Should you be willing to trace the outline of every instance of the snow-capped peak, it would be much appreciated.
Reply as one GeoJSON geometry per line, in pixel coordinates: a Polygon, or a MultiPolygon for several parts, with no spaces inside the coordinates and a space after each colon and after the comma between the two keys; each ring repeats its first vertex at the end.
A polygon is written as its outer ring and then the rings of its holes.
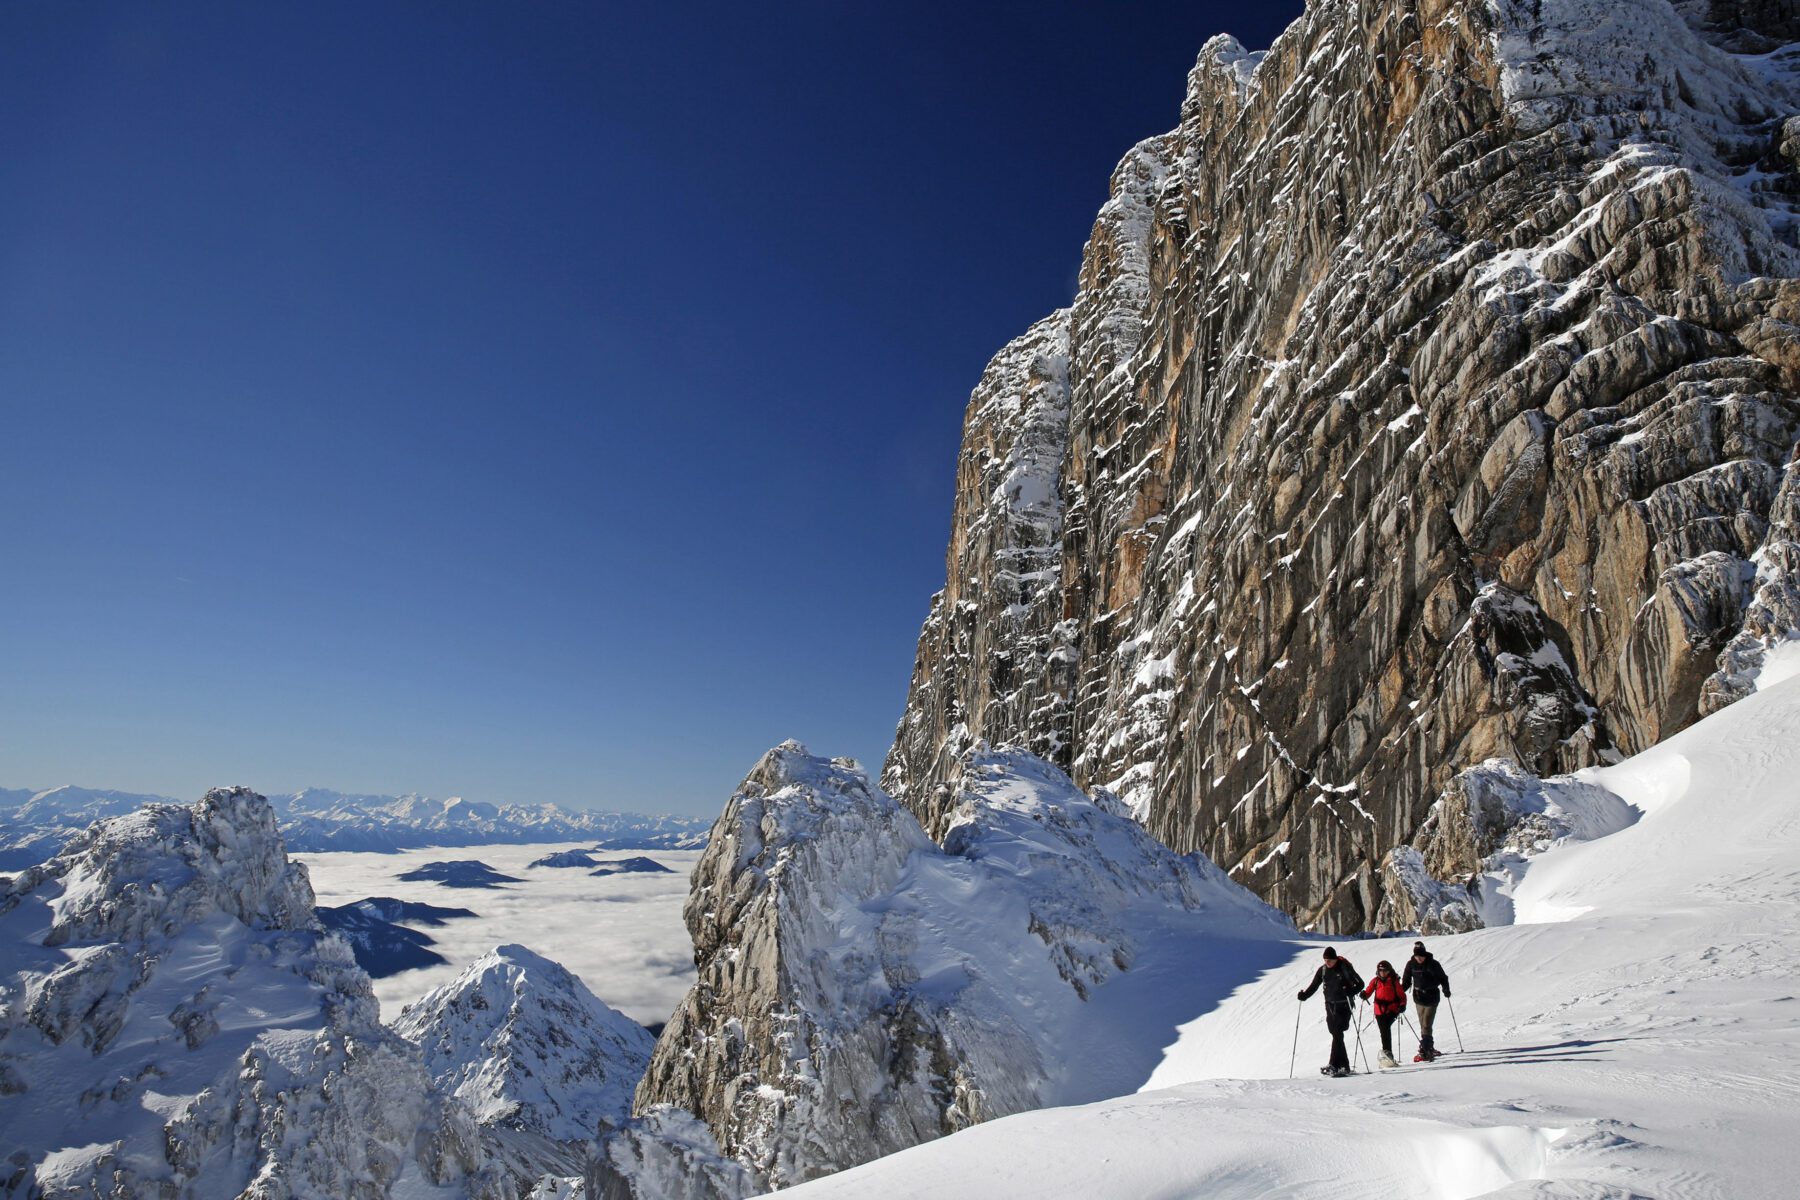
{"type": "Polygon", "coordinates": [[[43,941],[47,947],[99,939],[132,940],[171,934],[218,911],[257,929],[301,929],[313,924],[313,894],[304,868],[289,862],[269,803],[245,787],[210,790],[194,807],[154,804],[92,826],[54,859],[24,871],[0,906],[2,912],[49,881],[61,882],[61,894],[52,904],[52,923],[43,941]]]}
{"type": "Polygon", "coordinates": [[[603,1124],[619,1124],[629,1116],[632,1094],[655,1041],[648,1031],[599,1000],[581,981],[563,967],[521,945],[501,945],[471,964],[458,978],[406,1008],[395,1025],[398,1032],[421,1047],[429,1073],[440,1090],[461,1100],[483,1125],[498,1125],[565,1141],[593,1138],[603,1124]]]}

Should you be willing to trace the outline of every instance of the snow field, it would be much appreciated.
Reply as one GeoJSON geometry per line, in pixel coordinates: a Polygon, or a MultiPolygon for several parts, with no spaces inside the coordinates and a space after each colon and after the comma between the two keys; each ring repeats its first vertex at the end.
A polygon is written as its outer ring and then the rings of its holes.
{"type": "MultiPolygon", "coordinates": [[[[1323,939],[1271,940],[1264,951],[1194,962],[1185,976],[1158,979],[1166,1008],[1190,1005],[1139,1094],[995,1121],[800,1188],[799,1197],[1260,1197],[1329,1198],[1380,1194],[1398,1198],[1536,1197],[1773,1200],[1800,1194],[1800,1141],[1794,1134],[1800,1075],[1800,679],[1777,683],[1635,758],[1579,777],[1615,792],[1642,814],[1633,824],[1592,841],[1559,845],[1530,860],[1514,892],[1516,925],[1426,940],[1451,975],[1453,997],[1438,1008],[1436,1040],[1447,1056],[1430,1066],[1410,1064],[1416,1042],[1406,1024],[1396,1025],[1401,1068],[1332,1081],[1317,1075],[1328,1045],[1320,1002],[1295,1002],[1318,960],[1323,939]],[[1300,1012],[1295,1078],[1287,1078],[1300,1012]]],[[[1401,967],[1413,937],[1337,942],[1366,978],[1383,958],[1401,967]]],[[[1360,1039],[1366,1056],[1378,1053],[1378,1036],[1368,1018],[1360,1039]]]]}

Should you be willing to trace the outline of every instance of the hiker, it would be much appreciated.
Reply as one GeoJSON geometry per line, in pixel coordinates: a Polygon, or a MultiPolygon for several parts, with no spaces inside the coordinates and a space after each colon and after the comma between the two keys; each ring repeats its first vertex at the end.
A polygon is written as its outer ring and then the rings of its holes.
{"type": "Polygon", "coordinates": [[[1327,947],[1323,955],[1323,965],[1318,968],[1310,984],[1298,994],[1299,1001],[1305,1002],[1323,985],[1327,1028],[1333,1038],[1329,1064],[1320,1073],[1339,1078],[1353,1074],[1343,1036],[1351,1024],[1354,1003],[1365,983],[1347,959],[1340,958],[1334,949],[1327,947]]]}
{"type": "Polygon", "coordinates": [[[1412,955],[1405,966],[1402,985],[1410,993],[1418,1020],[1420,1047],[1414,1062],[1429,1062],[1439,1056],[1433,1041],[1433,1026],[1440,990],[1444,998],[1452,994],[1444,967],[1427,951],[1424,942],[1414,942],[1412,955]]]}
{"type": "Polygon", "coordinates": [[[1380,1035],[1382,1049],[1379,1063],[1385,1068],[1395,1068],[1398,1064],[1393,1055],[1391,1030],[1406,1006],[1406,994],[1401,980],[1389,961],[1379,961],[1375,976],[1361,993],[1365,1001],[1373,997],[1375,1019],[1380,1035]]]}

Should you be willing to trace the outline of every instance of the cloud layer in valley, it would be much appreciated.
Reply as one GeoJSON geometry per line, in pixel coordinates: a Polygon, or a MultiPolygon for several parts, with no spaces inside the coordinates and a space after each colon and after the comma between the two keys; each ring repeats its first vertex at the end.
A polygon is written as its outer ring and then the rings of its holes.
{"type": "MultiPolygon", "coordinates": [[[[320,905],[339,905],[377,896],[473,909],[479,916],[424,929],[448,963],[375,980],[384,1020],[393,1021],[404,1005],[456,977],[462,968],[499,944],[520,943],[564,965],[607,1003],[646,1025],[665,1021],[694,979],[691,944],[680,914],[698,851],[658,851],[648,854],[674,873],[625,873],[596,877],[583,870],[528,866],[545,855],[575,847],[560,843],[422,849],[398,853],[324,853],[293,856],[307,865],[320,905]],[[450,889],[433,882],[403,882],[398,876],[428,863],[454,858],[475,859],[522,882],[484,889],[450,889]]],[[[641,851],[593,851],[593,857],[601,864],[645,854],[641,851]]]]}

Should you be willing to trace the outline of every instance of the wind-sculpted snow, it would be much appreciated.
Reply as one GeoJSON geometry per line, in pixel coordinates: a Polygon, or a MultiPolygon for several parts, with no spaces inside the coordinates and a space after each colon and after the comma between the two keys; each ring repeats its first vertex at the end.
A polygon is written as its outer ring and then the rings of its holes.
{"type": "Polygon", "coordinates": [[[316,926],[305,870],[287,861],[270,806],[247,789],[213,790],[192,808],[158,804],[97,823],[54,859],[25,871],[0,893],[0,1143],[16,1147],[3,1190],[18,1196],[324,1196],[380,1198],[405,1170],[447,1183],[467,1167],[447,1140],[416,1054],[380,1026],[369,982],[344,943],[316,926]]]}
{"type": "Polygon", "coordinates": [[[1754,688],[1770,650],[1800,633],[1794,454],[1800,428],[1800,49],[1792,6],[1752,0],[1319,0],[1263,55],[1218,37],[1200,51],[1175,130],[1135,147],[1121,163],[1086,250],[1076,302],[997,355],[969,400],[942,594],[933,599],[884,783],[939,837],[959,796],[962,751],[982,739],[1032,747],[1083,784],[1108,787],[1171,846],[1204,850],[1260,895],[1322,930],[1377,924],[1387,851],[1412,843],[1459,772],[1498,757],[1545,778],[1642,750],[1754,688]],[[1052,489],[1017,489],[1013,463],[1052,489]]]}
{"type": "Polygon", "coordinates": [[[815,758],[791,741],[766,754],[727,806],[695,871],[686,913],[700,978],[666,1027],[636,1098],[640,1109],[671,1103],[701,1116],[724,1149],[771,1186],[812,1178],[1009,1112],[1125,1091],[1142,1080],[1147,1044],[1170,1029],[1155,1003],[1172,991],[1166,971],[1191,972],[1196,957],[1219,953],[1233,939],[1274,941],[1292,926],[1206,863],[1178,857],[1151,839],[1110,799],[1090,800],[1055,769],[1026,753],[973,750],[959,775],[966,785],[940,850],[909,812],[872,785],[850,761],[815,758]]]}
{"type": "Polygon", "coordinates": [[[1436,806],[1416,839],[1418,846],[1396,847],[1384,865],[1385,904],[1380,923],[1385,927],[1433,933],[1456,933],[1515,921],[1511,896],[1531,859],[1557,846],[1604,837],[1633,823],[1639,814],[1620,797],[1591,781],[1594,772],[1540,779],[1523,771],[1508,759],[1494,759],[1462,772],[1436,806]]]}

